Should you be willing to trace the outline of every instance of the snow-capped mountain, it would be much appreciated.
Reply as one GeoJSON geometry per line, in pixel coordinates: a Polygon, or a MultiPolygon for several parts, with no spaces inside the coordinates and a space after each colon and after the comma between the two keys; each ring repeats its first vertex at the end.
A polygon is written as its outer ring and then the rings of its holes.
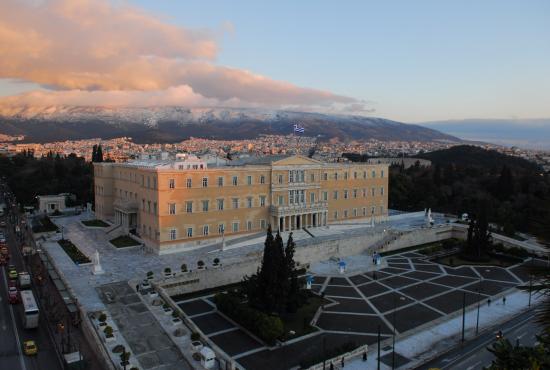
{"type": "Polygon", "coordinates": [[[380,118],[346,115],[338,115],[263,109],[237,108],[188,108],[175,106],[171,107],[98,107],[76,106],[26,107],[0,107],[0,133],[12,135],[25,135],[27,141],[41,142],[70,139],[82,139],[96,137],[109,138],[123,136],[130,136],[137,142],[174,142],[183,140],[191,136],[198,137],[222,139],[238,139],[253,138],[261,134],[291,134],[295,122],[304,128],[306,136],[318,136],[322,139],[338,138],[342,140],[355,139],[402,140],[432,141],[436,140],[461,141],[457,138],[418,125],[406,124],[380,118]]]}

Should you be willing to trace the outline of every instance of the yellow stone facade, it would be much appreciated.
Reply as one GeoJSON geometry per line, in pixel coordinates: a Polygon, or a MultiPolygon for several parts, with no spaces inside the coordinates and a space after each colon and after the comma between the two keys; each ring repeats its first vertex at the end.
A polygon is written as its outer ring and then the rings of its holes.
{"type": "Polygon", "coordinates": [[[289,231],[302,228],[321,227],[333,223],[362,218],[381,220],[387,219],[388,191],[388,166],[383,164],[347,163],[327,163],[300,156],[293,156],[264,164],[257,164],[210,166],[196,157],[150,161],[145,160],[122,163],[94,163],[95,211],[97,218],[110,221],[126,232],[135,231],[149,248],[159,253],[189,249],[220,241],[225,237],[263,231],[270,224],[274,230],[289,231]]]}

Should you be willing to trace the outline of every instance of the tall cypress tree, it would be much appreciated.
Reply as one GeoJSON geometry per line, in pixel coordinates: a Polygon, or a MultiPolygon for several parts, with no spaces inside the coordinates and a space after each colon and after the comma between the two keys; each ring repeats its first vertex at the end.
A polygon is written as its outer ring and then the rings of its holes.
{"type": "Polygon", "coordinates": [[[97,148],[96,157],[96,162],[103,162],[103,156],[102,147],[100,143],[97,148]]]}
{"type": "Polygon", "coordinates": [[[293,313],[297,310],[300,304],[300,289],[298,279],[298,274],[295,263],[294,258],[295,248],[295,244],[293,240],[292,233],[290,233],[285,250],[285,254],[284,263],[287,277],[288,285],[286,304],[287,304],[286,309],[288,312],[293,313]]]}
{"type": "Polygon", "coordinates": [[[97,145],[93,145],[92,152],[92,159],[91,157],[92,162],[97,162],[97,145]]]}

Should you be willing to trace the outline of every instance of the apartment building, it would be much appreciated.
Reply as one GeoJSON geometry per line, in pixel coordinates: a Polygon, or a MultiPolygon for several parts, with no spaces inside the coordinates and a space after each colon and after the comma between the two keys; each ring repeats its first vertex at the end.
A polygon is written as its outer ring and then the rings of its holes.
{"type": "Polygon", "coordinates": [[[148,248],[160,253],[189,249],[219,241],[224,237],[263,231],[270,225],[275,230],[290,231],[305,228],[322,227],[332,223],[361,218],[380,220],[387,218],[388,191],[388,164],[347,163],[326,163],[301,156],[290,156],[283,158],[264,157],[238,163],[222,163],[210,164],[198,157],[180,154],[173,158],[162,152],[157,155],[143,155],[141,159],[122,163],[94,163],[95,201],[95,211],[97,218],[110,221],[126,232],[132,232],[140,236],[148,248]]]}

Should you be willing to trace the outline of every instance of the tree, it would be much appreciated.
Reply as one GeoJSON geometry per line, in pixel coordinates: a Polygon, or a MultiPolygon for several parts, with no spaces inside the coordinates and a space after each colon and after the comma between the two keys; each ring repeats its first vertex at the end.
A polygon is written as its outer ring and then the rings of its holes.
{"type": "Polygon", "coordinates": [[[541,335],[537,336],[538,344],[533,347],[526,347],[518,345],[512,345],[508,339],[501,339],[496,341],[492,346],[487,348],[495,357],[491,365],[486,369],[491,370],[536,370],[549,368],[550,364],[550,337],[546,332],[541,335]]]}
{"type": "Polygon", "coordinates": [[[500,174],[499,178],[497,182],[496,194],[500,200],[506,200],[510,198],[514,193],[514,180],[512,172],[508,166],[504,165],[500,174]]]}
{"type": "Polygon", "coordinates": [[[284,263],[285,268],[289,287],[286,300],[287,306],[286,308],[288,312],[295,313],[300,304],[300,289],[298,279],[298,274],[295,263],[294,258],[295,248],[295,244],[293,240],[292,233],[290,233],[285,250],[284,263]]]}
{"type": "Polygon", "coordinates": [[[96,162],[103,162],[103,152],[101,144],[99,144],[97,148],[96,157],[96,162]]]}
{"type": "Polygon", "coordinates": [[[482,205],[477,215],[471,215],[469,226],[467,234],[467,239],[463,251],[464,258],[478,260],[486,259],[488,250],[491,245],[491,236],[488,223],[486,210],[487,210],[486,206],[482,205]]]}

